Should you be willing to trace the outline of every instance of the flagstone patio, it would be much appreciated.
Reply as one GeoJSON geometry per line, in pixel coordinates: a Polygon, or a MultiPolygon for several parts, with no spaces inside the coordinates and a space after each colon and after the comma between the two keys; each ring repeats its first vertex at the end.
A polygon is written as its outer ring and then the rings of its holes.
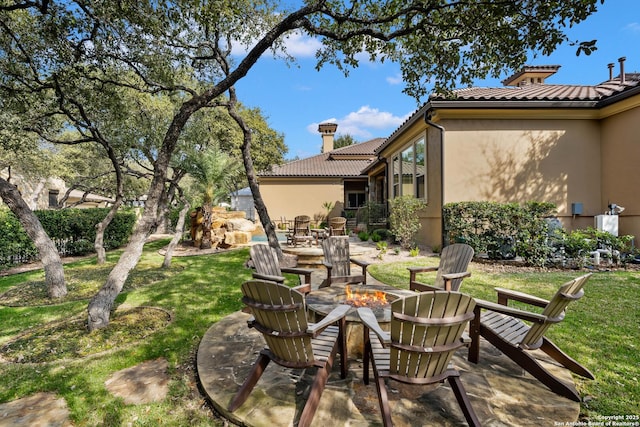
{"type": "MultiPolygon", "coordinates": [[[[294,426],[314,377],[304,370],[290,370],[271,363],[246,402],[232,414],[226,408],[244,380],[264,343],[261,333],[247,327],[248,313],[236,312],[213,325],[204,336],[200,344],[197,357],[197,370],[203,390],[221,416],[233,423],[245,426],[294,426]]],[[[481,342],[481,361],[477,366],[466,361],[466,350],[462,349],[454,357],[453,363],[461,373],[461,379],[476,413],[484,426],[542,426],[569,425],[578,419],[580,405],[553,393],[486,342],[481,342]]],[[[350,359],[349,374],[345,380],[341,380],[337,363],[324,391],[312,426],[365,426],[382,424],[374,385],[365,386],[362,381],[362,359],[350,359]]],[[[390,397],[393,421],[396,426],[450,426],[467,425],[448,384],[435,387],[411,387],[391,381],[390,397]]],[[[540,352],[540,357],[564,381],[573,381],[569,371],[553,364],[540,352]]]]}

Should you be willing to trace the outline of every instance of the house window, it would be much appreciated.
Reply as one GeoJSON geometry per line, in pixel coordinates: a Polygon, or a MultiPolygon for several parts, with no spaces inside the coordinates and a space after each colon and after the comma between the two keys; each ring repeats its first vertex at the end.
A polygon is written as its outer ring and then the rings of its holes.
{"type": "Polygon", "coordinates": [[[59,190],[49,190],[48,194],[49,206],[51,208],[57,208],[58,206],[58,200],[59,190]]]}
{"type": "Polygon", "coordinates": [[[346,196],[347,202],[347,208],[356,208],[360,207],[364,205],[366,201],[366,196],[365,192],[347,192],[346,196]]]}
{"type": "Polygon", "coordinates": [[[392,158],[391,175],[392,173],[392,197],[396,197],[404,195],[412,195],[417,198],[426,199],[426,157],[425,142],[424,138],[420,138],[394,156],[392,158]]]}

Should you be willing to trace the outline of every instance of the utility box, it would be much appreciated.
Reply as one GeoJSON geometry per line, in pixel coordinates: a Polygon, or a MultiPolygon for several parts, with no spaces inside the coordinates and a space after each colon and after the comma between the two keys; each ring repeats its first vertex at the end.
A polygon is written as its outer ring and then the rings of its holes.
{"type": "Polygon", "coordinates": [[[618,223],[619,215],[595,215],[595,228],[600,231],[605,231],[615,236],[618,236],[618,223]]]}
{"type": "Polygon", "coordinates": [[[572,203],[571,207],[572,211],[572,215],[582,215],[583,213],[583,203],[577,202],[576,203],[572,203]]]}

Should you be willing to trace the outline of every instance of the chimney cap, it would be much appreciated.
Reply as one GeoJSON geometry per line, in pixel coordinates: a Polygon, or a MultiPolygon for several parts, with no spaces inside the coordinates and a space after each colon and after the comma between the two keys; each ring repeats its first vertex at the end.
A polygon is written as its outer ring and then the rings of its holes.
{"type": "Polygon", "coordinates": [[[542,65],[538,66],[534,65],[524,65],[522,69],[502,81],[504,86],[517,86],[525,79],[534,77],[534,78],[543,80],[556,73],[561,66],[559,65],[542,65]]]}
{"type": "Polygon", "coordinates": [[[318,132],[326,134],[332,134],[336,132],[338,125],[334,123],[332,123],[326,122],[328,123],[323,123],[319,124],[318,128],[318,132]]]}

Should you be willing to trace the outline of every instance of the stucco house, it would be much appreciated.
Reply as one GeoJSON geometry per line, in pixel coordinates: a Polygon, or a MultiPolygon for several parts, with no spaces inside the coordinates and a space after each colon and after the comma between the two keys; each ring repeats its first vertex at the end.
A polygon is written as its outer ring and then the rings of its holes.
{"type": "Polygon", "coordinates": [[[428,206],[421,215],[422,226],[418,238],[419,243],[430,247],[446,244],[442,231],[442,207],[445,203],[464,201],[486,201],[509,202],[542,201],[556,203],[560,222],[569,230],[594,226],[594,217],[604,213],[612,203],[626,208],[619,218],[619,234],[640,235],[640,74],[624,72],[624,58],[619,58],[619,75],[614,78],[614,64],[609,64],[609,79],[595,85],[548,84],[546,80],[558,71],[561,66],[527,66],[502,82],[506,87],[494,88],[473,87],[454,91],[454,97],[433,96],[408,119],[376,150],[377,160],[365,170],[371,183],[385,175],[388,198],[408,194],[425,199],[428,206]]]}
{"type": "Polygon", "coordinates": [[[441,208],[446,203],[464,201],[486,201],[509,202],[544,201],[557,204],[557,217],[568,230],[596,225],[595,218],[608,211],[612,203],[626,208],[617,218],[619,234],[640,235],[640,74],[624,72],[625,58],[619,58],[619,73],[614,77],[614,64],[608,64],[608,79],[595,85],[550,84],[546,81],[560,70],[560,66],[527,66],[503,81],[504,87],[488,88],[475,87],[456,90],[450,97],[434,95],[385,140],[377,139],[332,151],[334,124],[322,124],[319,129],[324,141],[323,154],[283,165],[259,176],[261,192],[272,219],[289,218],[299,214],[312,215],[323,212],[323,202],[335,202],[336,210],[354,210],[366,200],[385,203],[388,199],[407,194],[424,199],[428,205],[420,217],[422,225],[417,242],[430,248],[448,243],[443,235],[441,208]]]}
{"type": "Polygon", "coordinates": [[[333,144],[337,125],[332,123],[323,123],[318,126],[323,142],[323,152],[318,155],[277,166],[270,171],[259,173],[258,177],[261,194],[272,220],[277,223],[284,220],[291,220],[298,215],[308,215],[318,223],[328,214],[325,205],[330,204],[334,207],[329,213],[329,217],[345,215],[351,218],[360,206],[366,202],[369,190],[369,178],[362,172],[376,160],[375,151],[385,142],[383,137],[345,147],[334,149],[333,144]]]}
{"type": "MultiPolygon", "coordinates": [[[[27,205],[33,210],[55,209],[67,207],[82,208],[103,208],[111,206],[115,201],[111,198],[75,189],[69,189],[64,181],[59,178],[51,177],[44,179],[28,179],[19,174],[14,173],[10,173],[8,169],[0,171],[0,176],[4,179],[9,180],[12,184],[16,185],[27,205]]],[[[0,199],[0,205],[4,204],[0,199]]]]}

